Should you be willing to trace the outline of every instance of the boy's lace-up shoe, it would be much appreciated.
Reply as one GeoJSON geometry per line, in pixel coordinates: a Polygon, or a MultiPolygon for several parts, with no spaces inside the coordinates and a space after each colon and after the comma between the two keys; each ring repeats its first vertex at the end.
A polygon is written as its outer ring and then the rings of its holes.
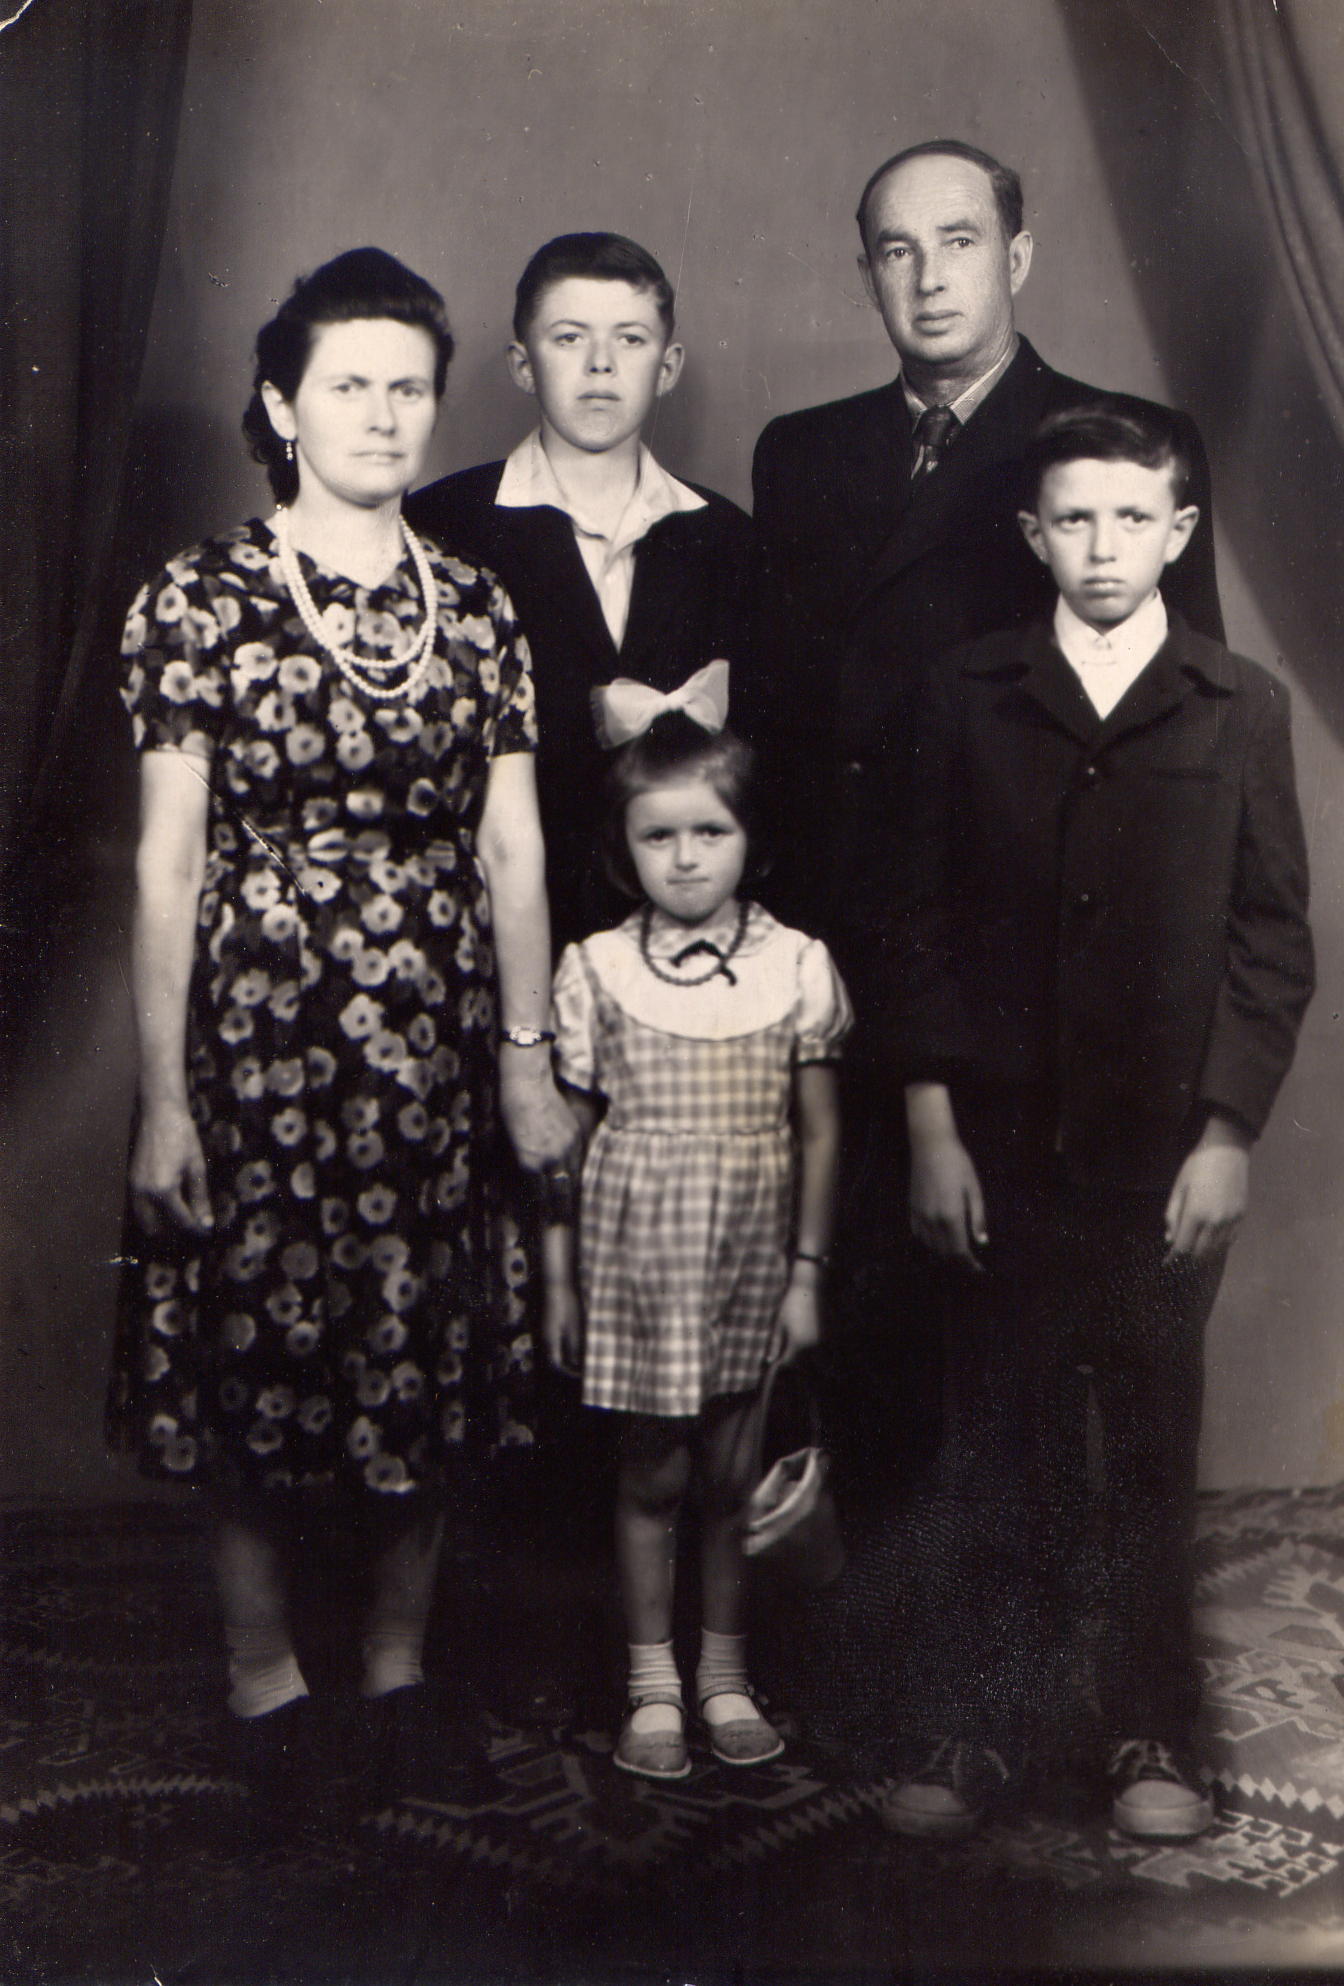
{"type": "Polygon", "coordinates": [[[1128,1740],[1116,1746],[1108,1762],[1107,1777],[1112,1796],[1112,1817],[1116,1828],[1138,1839],[1176,1841],[1193,1839],[1206,1830],[1214,1819],[1214,1806],[1194,1767],[1164,1743],[1155,1740],[1128,1740]]]}
{"type": "Polygon", "coordinates": [[[990,1803],[1003,1792],[1011,1775],[997,1750],[944,1736],[936,1741],[925,1763],[888,1796],[879,1811],[884,1825],[898,1834],[913,1838],[951,1840],[963,1839],[976,1829],[990,1803]]]}

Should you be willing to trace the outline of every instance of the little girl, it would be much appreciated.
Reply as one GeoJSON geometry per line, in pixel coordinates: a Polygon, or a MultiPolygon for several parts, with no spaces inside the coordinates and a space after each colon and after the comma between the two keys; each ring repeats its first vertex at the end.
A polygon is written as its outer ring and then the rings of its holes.
{"type": "MultiPolygon", "coordinates": [[[[618,1413],[617,1567],[629,1645],[629,1703],[614,1757],[623,1770],[660,1780],[689,1774],[682,1692],[671,1641],[676,1524],[695,1461],[703,1487],[702,1635],[695,1694],[714,1756],[729,1765],[754,1765],[779,1755],[783,1740],[755,1705],[746,1672],[741,1521],[753,1444],[747,1421],[767,1364],[817,1342],[819,1291],[831,1229],[839,1123],[835,1060],[852,1020],[847,995],[823,945],[783,926],[739,893],[754,830],[749,749],[725,731],[726,664],[700,671],[701,695],[661,698],[639,685],[635,702],[659,713],[617,751],[611,766],[608,853],[615,876],[643,905],[623,923],[564,950],[554,984],[558,1067],[591,1134],[581,1179],[578,1294],[570,1227],[546,1229],[546,1340],[553,1361],[582,1371],[584,1403],[618,1413]]],[[[626,686],[618,682],[597,696],[616,699],[626,686]]]]}

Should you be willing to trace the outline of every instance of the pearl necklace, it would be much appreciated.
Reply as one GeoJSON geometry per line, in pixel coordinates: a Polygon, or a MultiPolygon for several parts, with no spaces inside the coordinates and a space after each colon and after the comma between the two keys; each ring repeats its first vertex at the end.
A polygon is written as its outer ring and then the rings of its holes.
{"type": "Polygon", "coordinates": [[[736,985],[736,978],[728,968],[729,962],[739,950],[745,937],[751,906],[746,898],[741,901],[734,935],[725,949],[721,949],[710,940],[695,939],[667,961],[674,965],[697,949],[715,953],[715,960],[709,971],[688,977],[664,971],[650,949],[650,940],[653,906],[646,901],[641,917],[639,939],[639,948],[643,961],[656,978],[674,986],[689,987],[705,984],[721,973],[732,985],[736,985]]]}
{"type": "Polygon", "coordinates": [[[413,559],[426,607],[425,621],[408,655],[384,658],[368,657],[333,643],[328,637],[307,584],[290,538],[288,510],[281,506],[272,520],[282,574],[308,634],[331,657],[345,682],[373,701],[420,700],[432,660],[438,613],[438,590],[424,546],[402,517],[399,521],[403,540],[413,559]],[[395,672],[401,679],[393,684],[387,681],[395,672]]]}

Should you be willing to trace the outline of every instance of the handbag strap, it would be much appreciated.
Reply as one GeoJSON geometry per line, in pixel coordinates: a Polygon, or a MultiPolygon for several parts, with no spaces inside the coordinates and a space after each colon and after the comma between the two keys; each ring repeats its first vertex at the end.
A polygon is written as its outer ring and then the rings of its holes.
{"type": "MultiPolygon", "coordinates": [[[[734,1453],[735,1461],[737,1445],[742,1441],[744,1429],[751,1428],[751,1480],[758,1483],[762,1478],[765,1441],[775,1384],[780,1372],[789,1361],[782,1353],[768,1364],[756,1401],[738,1433],[734,1453]]],[[[818,1445],[820,1437],[820,1416],[814,1392],[809,1386],[806,1392],[812,1445],[818,1445]]]]}

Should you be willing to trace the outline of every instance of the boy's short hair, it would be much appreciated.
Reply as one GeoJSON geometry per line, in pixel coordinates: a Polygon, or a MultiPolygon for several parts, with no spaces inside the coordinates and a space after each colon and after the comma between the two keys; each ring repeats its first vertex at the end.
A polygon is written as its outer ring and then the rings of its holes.
{"type": "Polygon", "coordinates": [[[1010,242],[1022,231],[1024,208],[1022,183],[1018,173],[981,149],[956,139],[933,139],[909,146],[886,160],[873,171],[864,187],[856,212],[856,219],[866,255],[868,248],[866,226],[869,201],[876,188],[887,175],[912,159],[928,156],[946,156],[962,160],[980,168],[989,178],[1005,240],[1010,242]]]}
{"type": "Polygon", "coordinates": [[[604,864],[611,881],[626,895],[638,899],[642,894],[627,840],[626,821],[629,804],[641,793],[676,780],[704,779],[742,827],[748,841],[744,881],[755,882],[767,873],[769,865],[757,780],[756,756],[752,748],[726,729],[712,734],[680,710],[658,715],[647,731],[614,751],[607,769],[602,838],[604,864]]]}
{"type": "Polygon", "coordinates": [[[1169,468],[1176,505],[1184,505],[1188,499],[1191,470],[1190,454],[1175,416],[1161,407],[1120,396],[1108,397],[1051,415],[1039,426],[1024,455],[1021,488],[1023,507],[1036,510],[1044,477],[1051,468],[1077,460],[1132,462],[1149,469],[1169,468]]]}
{"type": "Polygon", "coordinates": [[[517,283],[513,321],[514,336],[524,343],[545,290],[564,280],[575,277],[624,282],[653,295],[668,340],[673,336],[675,317],[675,293],[664,271],[649,251],[625,236],[608,232],[579,232],[559,236],[542,245],[531,257],[517,283]]]}

